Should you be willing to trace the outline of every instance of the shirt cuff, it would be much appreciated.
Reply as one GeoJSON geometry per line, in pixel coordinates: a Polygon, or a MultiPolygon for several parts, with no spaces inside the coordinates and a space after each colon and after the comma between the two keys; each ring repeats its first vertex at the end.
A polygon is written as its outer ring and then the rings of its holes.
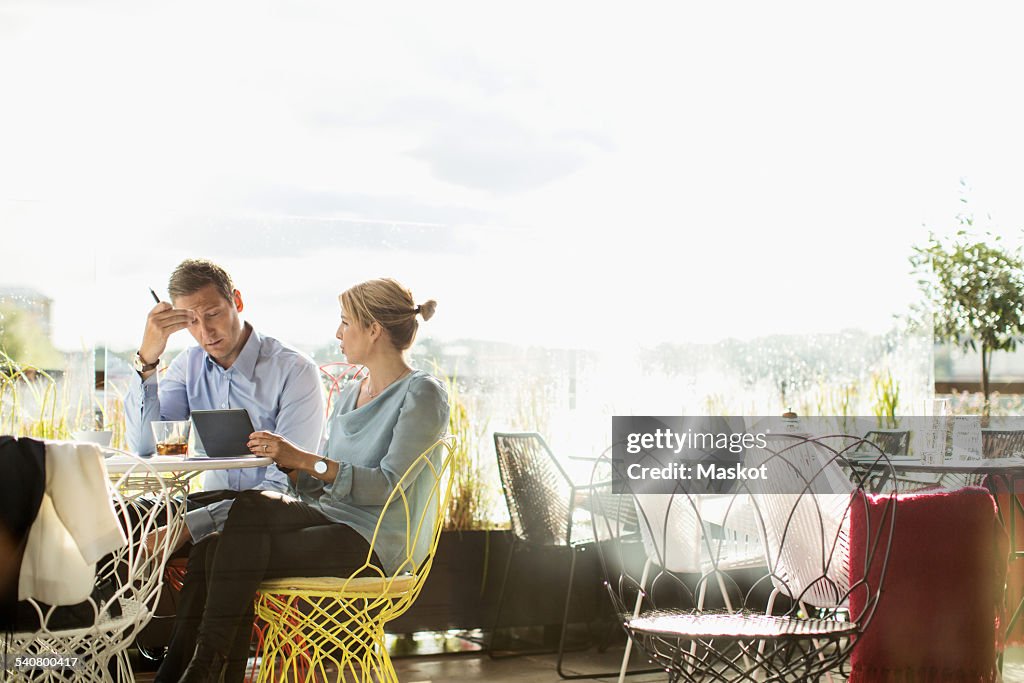
{"type": "Polygon", "coordinates": [[[353,471],[351,464],[344,462],[339,462],[339,468],[335,479],[332,483],[324,485],[323,490],[326,495],[335,500],[342,500],[346,498],[350,495],[352,487],[353,471]]]}
{"type": "Polygon", "coordinates": [[[289,490],[295,494],[304,494],[312,496],[320,494],[324,489],[324,482],[317,478],[306,472],[300,472],[297,477],[295,484],[291,484],[291,480],[289,478],[289,490]]]}
{"type": "Polygon", "coordinates": [[[213,533],[223,531],[233,500],[229,499],[216,502],[201,508],[186,513],[185,522],[194,543],[198,542],[213,533]]]}
{"type": "Polygon", "coordinates": [[[158,389],[159,385],[157,372],[153,372],[149,377],[145,379],[137,372],[133,372],[134,378],[132,381],[133,387],[141,391],[144,398],[152,398],[157,396],[158,389]]]}

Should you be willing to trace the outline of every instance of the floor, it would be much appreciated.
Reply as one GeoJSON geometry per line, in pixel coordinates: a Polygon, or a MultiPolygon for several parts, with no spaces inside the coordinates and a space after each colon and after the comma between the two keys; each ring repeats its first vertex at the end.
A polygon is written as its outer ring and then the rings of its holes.
{"type": "MultiPolygon", "coordinates": [[[[396,653],[412,651],[437,654],[395,655],[394,662],[401,683],[418,683],[486,681],[493,683],[521,683],[526,682],[555,683],[561,680],[555,669],[556,654],[525,655],[500,659],[492,659],[473,644],[463,638],[444,634],[418,634],[392,643],[391,651],[396,653]]],[[[622,658],[622,646],[608,648],[603,653],[593,649],[566,654],[565,668],[567,672],[582,673],[617,671],[622,658]]],[[[1006,654],[1003,676],[1004,683],[1024,683],[1024,647],[1010,648],[1006,654]]],[[[665,682],[667,678],[665,674],[654,673],[630,676],[626,680],[632,683],[665,682]]],[[[138,672],[136,679],[139,683],[149,683],[153,678],[152,672],[138,672]]],[[[632,667],[644,668],[638,657],[634,657],[632,667]]],[[[613,676],[593,680],[613,682],[617,678],[613,676]]]]}

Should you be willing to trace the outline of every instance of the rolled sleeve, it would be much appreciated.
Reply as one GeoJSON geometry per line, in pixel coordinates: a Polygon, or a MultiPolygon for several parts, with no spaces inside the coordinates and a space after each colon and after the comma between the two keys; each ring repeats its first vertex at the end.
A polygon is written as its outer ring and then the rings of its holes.
{"type": "Polygon", "coordinates": [[[198,542],[212,533],[222,531],[230,510],[233,500],[222,500],[186,513],[185,522],[194,543],[198,542]]]}
{"type": "Polygon", "coordinates": [[[306,472],[299,472],[297,476],[295,484],[290,485],[290,491],[299,497],[314,498],[318,497],[322,493],[324,486],[324,482],[306,472]]]}

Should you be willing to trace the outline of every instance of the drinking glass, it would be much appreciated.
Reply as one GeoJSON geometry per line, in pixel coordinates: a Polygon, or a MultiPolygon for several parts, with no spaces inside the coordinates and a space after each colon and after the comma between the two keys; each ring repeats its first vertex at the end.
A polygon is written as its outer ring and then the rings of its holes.
{"type": "Polygon", "coordinates": [[[157,455],[171,455],[180,456],[187,455],[188,449],[188,440],[191,423],[188,419],[179,421],[155,421],[151,423],[155,442],[157,455]]]}

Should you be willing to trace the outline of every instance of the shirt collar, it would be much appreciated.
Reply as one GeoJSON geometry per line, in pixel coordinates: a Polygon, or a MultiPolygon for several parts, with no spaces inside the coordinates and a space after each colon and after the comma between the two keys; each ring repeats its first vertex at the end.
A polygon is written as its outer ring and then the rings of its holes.
{"type": "MultiPolygon", "coordinates": [[[[249,336],[241,351],[229,370],[236,369],[250,380],[254,377],[255,369],[262,343],[262,337],[247,321],[245,325],[250,331],[249,336]]],[[[213,368],[219,369],[223,372],[228,372],[216,363],[213,358],[206,354],[205,361],[208,369],[213,368]]]]}

